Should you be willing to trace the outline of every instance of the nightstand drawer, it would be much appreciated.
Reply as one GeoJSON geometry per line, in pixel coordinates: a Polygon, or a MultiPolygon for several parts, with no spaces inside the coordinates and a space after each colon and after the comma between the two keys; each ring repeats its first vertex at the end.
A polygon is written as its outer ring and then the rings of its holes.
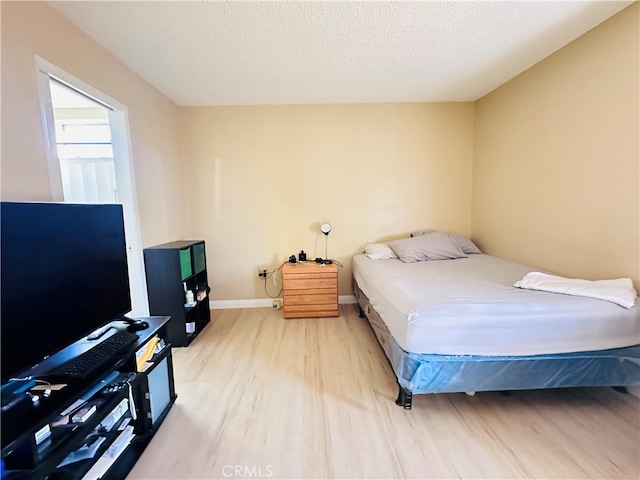
{"type": "Polygon", "coordinates": [[[329,288],[335,289],[337,292],[337,277],[329,278],[315,278],[301,279],[297,276],[288,279],[284,279],[285,290],[302,290],[306,289],[329,288]]]}
{"type": "Polygon", "coordinates": [[[284,306],[303,305],[335,305],[337,300],[337,292],[327,293],[312,293],[308,290],[303,293],[290,293],[292,294],[285,293],[283,296],[284,306]]]}
{"type": "Polygon", "coordinates": [[[329,271],[324,271],[317,272],[305,271],[303,266],[302,269],[293,269],[290,271],[285,271],[283,274],[283,278],[292,280],[297,279],[318,279],[322,278],[333,279],[337,278],[337,272],[329,271]]]}
{"type": "Polygon", "coordinates": [[[338,316],[337,303],[335,306],[321,305],[295,305],[285,308],[283,318],[307,318],[330,317],[334,317],[338,316]]]}

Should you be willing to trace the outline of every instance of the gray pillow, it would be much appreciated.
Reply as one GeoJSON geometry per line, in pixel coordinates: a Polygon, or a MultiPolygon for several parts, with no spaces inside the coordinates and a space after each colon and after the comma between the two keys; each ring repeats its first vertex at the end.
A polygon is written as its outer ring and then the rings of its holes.
{"type": "Polygon", "coordinates": [[[451,238],[461,249],[464,253],[469,254],[482,254],[481,250],[467,237],[461,234],[455,233],[449,233],[451,238]]]}
{"type": "MultiPolygon", "coordinates": [[[[481,250],[466,236],[458,233],[454,233],[448,232],[451,238],[461,249],[465,254],[482,254],[481,250]]],[[[435,232],[432,230],[425,231],[420,231],[412,232],[411,235],[413,237],[423,236],[435,232]]]]}
{"type": "Polygon", "coordinates": [[[403,263],[411,263],[428,260],[440,260],[460,258],[465,258],[466,256],[462,250],[446,232],[436,232],[429,234],[408,238],[391,241],[389,245],[403,263]]]}

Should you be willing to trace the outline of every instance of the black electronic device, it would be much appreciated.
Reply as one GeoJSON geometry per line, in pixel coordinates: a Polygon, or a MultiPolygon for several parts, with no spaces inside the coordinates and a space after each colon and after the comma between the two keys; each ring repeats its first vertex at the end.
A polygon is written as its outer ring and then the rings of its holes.
{"type": "Polygon", "coordinates": [[[125,388],[129,388],[130,384],[126,381],[120,381],[122,382],[117,382],[109,384],[99,391],[101,395],[111,395],[116,394],[125,389],[125,388]]]}
{"type": "Polygon", "coordinates": [[[131,305],[122,205],[106,205],[2,202],[0,206],[1,278],[1,374],[3,383],[22,371],[131,310],[131,305]]]}
{"type": "Polygon", "coordinates": [[[21,419],[30,414],[33,407],[33,403],[32,398],[25,392],[24,393],[4,395],[0,396],[1,406],[1,415],[2,421],[0,424],[0,432],[3,438],[12,437],[19,433],[21,419]]]}
{"type": "Polygon", "coordinates": [[[291,255],[288,260],[289,263],[295,264],[297,261],[296,262],[296,257],[295,255],[291,255]]]}
{"type": "Polygon", "coordinates": [[[132,320],[128,319],[129,324],[127,328],[128,332],[134,332],[138,331],[143,330],[149,327],[149,323],[147,321],[141,320],[132,320]]]}
{"type": "Polygon", "coordinates": [[[84,381],[101,372],[105,366],[114,363],[114,359],[118,356],[130,346],[138,340],[138,335],[124,331],[118,331],[98,344],[93,348],[75,357],[71,360],[53,369],[45,377],[50,383],[64,383],[76,379],[84,381]]]}

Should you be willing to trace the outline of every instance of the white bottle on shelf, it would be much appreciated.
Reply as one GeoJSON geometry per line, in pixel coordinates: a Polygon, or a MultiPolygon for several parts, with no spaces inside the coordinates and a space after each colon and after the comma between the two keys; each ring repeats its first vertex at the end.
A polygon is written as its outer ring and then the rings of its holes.
{"type": "Polygon", "coordinates": [[[187,305],[193,305],[195,302],[194,295],[192,290],[187,290],[185,296],[187,305]]]}
{"type": "Polygon", "coordinates": [[[192,290],[188,290],[187,287],[186,282],[183,282],[183,286],[185,294],[185,306],[188,307],[192,307],[196,304],[193,291],[192,290]]]}

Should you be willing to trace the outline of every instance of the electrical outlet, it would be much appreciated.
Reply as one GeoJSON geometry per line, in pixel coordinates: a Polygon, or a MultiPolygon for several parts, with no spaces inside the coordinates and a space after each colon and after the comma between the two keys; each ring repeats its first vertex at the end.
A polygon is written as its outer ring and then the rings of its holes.
{"type": "Polygon", "coordinates": [[[259,267],[258,272],[258,277],[266,279],[267,277],[267,269],[264,267],[259,267]]]}

